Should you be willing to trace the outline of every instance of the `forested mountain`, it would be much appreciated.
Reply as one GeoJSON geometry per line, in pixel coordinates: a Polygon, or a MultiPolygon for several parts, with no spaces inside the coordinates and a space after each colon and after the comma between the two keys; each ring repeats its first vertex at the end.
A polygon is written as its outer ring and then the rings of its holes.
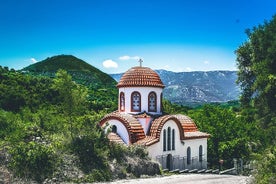
{"type": "Polygon", "coordinates": [[[27,75],[38,76],[44,76],[52,78],[55,77],[56,72],[61,69],[66,71],[72,76],[72,80],[89,88],[89,95],[90,107],[96,110],[107,109],[113,109],[118,106],[116,105],[117,101],[117,94],[116,81],[112,77],[89,64],[82,60],[75,57],[71,55],[59,55],[57,56],[49,57],[41,61],[31,65],[22,69],[21,72],[27,75]]]}
{"type": "MultiPolygon", "coordinates": [[[[240,89],[236,83],[237,75],[236,71],[213,71],[203,72],[199,71],[193,72],[180,72],[178,73],[170,71],[162,70],[155,71],[158,73],[166,87],[164,89],[164,98],[174,103],[182,105],[187,105],[191,106],[205,103],[218,102],[225,102],[234,100],[238,100],[240,93],[240,89]]],[[[110,74],[118,82],[123,74],[110,74]]]]}
{"type": "Polygon", "coordinates": [[[112,88],[116,85],[116,81],[113,80],[110,76],[89,64],[82,60],[75,57],[76,56],[68,55],[59,55],[57,56],[49,57],[44,60],[41,61],[24,68],[21,70],[24,72],[30,73],[36,75],[40,75],[54,77],[56,72],[60,69],[62,69],[68,72],[76,82],[87,86],[94,89],[103,87],[106,88],[112,88]]]}

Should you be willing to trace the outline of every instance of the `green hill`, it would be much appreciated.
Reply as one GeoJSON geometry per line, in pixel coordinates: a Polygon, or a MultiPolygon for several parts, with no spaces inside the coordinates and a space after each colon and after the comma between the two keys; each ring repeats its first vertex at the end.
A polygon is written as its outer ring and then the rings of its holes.
{"type": "Polygon", "coordinates": [[[116,87],[117,82],[113,78],[107,74],[94,67],[82,60],[75,57],[71,55],[60,55],[56,56],[53,56],[22,69],[21,71],[27,75],[40,76],[46,76],[51,78],[55,77],[56,72],[60,69],[66,70],[72,77],[72,78],[76,83],[81,84],[89,88],[89,94],[90,108],[95,110],[108,109],[113,109],[117,108],[117,99],[118,91],[116,87]]]}
{"type": "Polygon", "coordinates": [[[57,70],[62,69],[67,71],[73,78],[76,82],[87,86],[94,89],[114,87],[116,85],[116,81],[111,77],[105,73],[87,63],[86,62],[71,55],[59,55],[57,56],[49,57],[44,60],[41,61],[31,65],[22,69],[22,71],[36,75],[41,75],[45,76],[54,77],[55,74],[57,70]]]}

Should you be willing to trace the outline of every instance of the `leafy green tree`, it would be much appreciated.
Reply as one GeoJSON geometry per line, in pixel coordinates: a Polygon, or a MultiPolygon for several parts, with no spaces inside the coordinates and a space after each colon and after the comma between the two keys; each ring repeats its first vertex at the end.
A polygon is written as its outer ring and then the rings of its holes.
{"type": "MultiPolygon", "coordinates": [[[[262,25],[255,27],[251,30],[246,31],[248,37],[248,41],[247,41],[236,50],[237,58],[238,70],[238,82],[242,88],[242,95],[241,100],[242,104],[246,107],[252,106],[257,109],[257,115],[256,119],[261,127],[268,130],[269,134],[276,132],[275,126],[276,124],[276,56],[276,16],[274,16],[270,22],[266,22],[262,25]]],[[[268,137],[268,144],[275,143],[275,139],[270,139],[274,137],[268,137]]]]}
{"type": "Polygon", "coordinates": [[[232,162],[233,158],[248,158],[250,149],[248,142],[254,140],[247,136],[248,131],[254,134],[255,130],[253,124],[244,122],[242,116],[237,115],[232,109],[228,108],[223,108],[218,106],[210,105],[206,105],[199,109],[189,111],[189,116],[191,116],[196,123],[198,127],[201,131],[208,132],[211,136],[208,141],[208,160],[212,166],[218,166],[219,158],[225,160],[224,165],[229,168],[233,166],[232,162]]]}
{"type": "Polygon", "coordinates": [[[72,82],[72,78],[66,71],[62,70],[59,70],[56,74],[52,88],[58,91],[60,99],[62,110],[64,114],[68,117],[68,120],[70,127],[71,136],[73,137],[73,119],[74,115],[82,113],[86,110],[87,96],[88,96],[87,92],[88,92],[86,87],[76,84],[73,80],[72,82]]]}
{"type": "Polygon", "coordinates": [[[258,161],[257,170],[255,177],[257,183],[274,183],[276,174],[275,165],[275,155],[276,141],[275,137],[276,131],[276,35],[276,14],[272,19],[272,20],[264,22],[263,24],[246,31],[248,38],[249,39],[236,50],[238,70],[238,82],[242,88],[242,94],[241,99],[243,110],[246,112],[253,111],[255,115],[247,115],[247,119],[257,123],[261,136],[259,138],[260,146],[255,151],[255,157],[258,161]]]}

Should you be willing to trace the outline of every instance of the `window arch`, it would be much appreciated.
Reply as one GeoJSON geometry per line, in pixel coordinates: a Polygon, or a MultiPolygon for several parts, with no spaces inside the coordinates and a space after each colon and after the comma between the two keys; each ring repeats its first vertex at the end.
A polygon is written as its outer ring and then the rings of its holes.
{"type": "Polygon", "coordinates": [[[163,132],[163,151],[166,151],[166,129],[164,129],[163,132]]]}
{"type": "Polygon", "coordinates": [[[199,147],[199,162],[202,162],[203,160],[203,148],[201,144],[199,147]]]}
{"type": "Polygon", "coordinates": [[[117,127],[118,126],[114,125],[112,127],[112,131],[111,129],[112,133],[117,133],[117,127]]]}
{"type": "Polygon", "coordinates": [[[175,129],[172,129],[172,150],[175,150],[175,129]]]}
{"type": "Polygon", "coordinates": [[[155,92],[150,92],[148,96],[148,111],[151,112],[156,112],[157,110],[157,97],[155,92]]]}
{"type": "Polygon", "coordinates": [[[170,151],[171,149],[171,129],[172,128],[168,127],[168,132],[167,143],[167,147],[168,145],[167,150],[170,151]]]}
{"type": "Polygon", "coordinates": [[[123,92],[121,92],[120,95],[120,111],[125,111],[125,96],[123,92]]]}
{"type": "Polygon", "coordinates": [[[163,97],[163,93],[161,93],[160,96],[160,101],[159,99],[160,103],[161,112],[163,112],[163,99],[162,101],[163,97]]]}
{"type": "Polygon", "coordinates": [[[134,112],[140,112],[141,110],[141,96],[139,92],[133,92],[131,95],[131,111],[134,112]]]}
{"type": "Polygon", "coordinates": [[[187,163],[188,165],[191,164],[191,149],[189,146],[187,149],[187,163]]]}

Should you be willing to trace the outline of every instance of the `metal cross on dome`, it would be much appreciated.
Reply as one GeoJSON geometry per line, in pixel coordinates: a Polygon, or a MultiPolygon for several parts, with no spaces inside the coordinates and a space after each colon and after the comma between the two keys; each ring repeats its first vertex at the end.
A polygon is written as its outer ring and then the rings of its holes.
{"type": "Polygon", "coordinates": [[[140,63],[140,67],[142,67],[142,62],[144,61],[140,58],[138,62],[140,63]]]}

